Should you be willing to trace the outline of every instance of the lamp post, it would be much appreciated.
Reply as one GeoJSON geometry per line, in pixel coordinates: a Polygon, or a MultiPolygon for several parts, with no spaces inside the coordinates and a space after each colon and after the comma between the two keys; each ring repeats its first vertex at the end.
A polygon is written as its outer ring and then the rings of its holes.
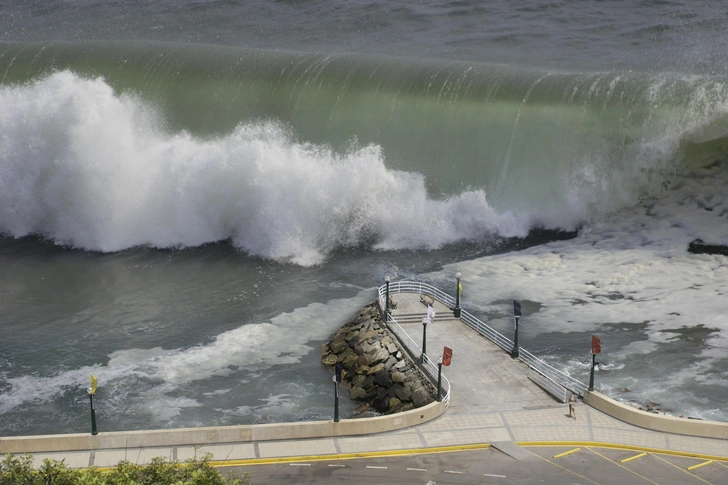
{"type": "Polygon", "coordinates": [[[343,368],[341,364],[336,364],[335,370],[335,374],[333,377],[335,388],[335,399],[334,422],[337,423],[340,421],[339,416],[339,382],[341,382],[342,376],[342,372],[343,368]]]}
{"type": "Polygon", "coordinates": [[[385,279],[386,285],[385,307],[385,317],[387,321],[388,321],[391,314],[390,311],[390,298],[389,293],[390,281],[390,277],[386,275],[385,279]]]}
{"type": "Polygon", "coordinates": [[[427,317],[424,317],[422,322],[423,326],[423,333],[422,354],[422,358],[423,364],[426,360],[426,331],[428,320],[427,322],[427,317]]]}
{"type": "Polygon", "coordinates": [[[457,281],[456,294],[456,304],[454,310],[454,314],[455,318],[460,318],[461,316],[460,300],[461,284],[460,282],[461,274],[462,273],[458,272],[456,274],[457,281]]]}
{"type": "Polygon", "coordinates": [[[97,385],[97,380],[95,376],[91,375],[91,387],[87,388],[87,391],[90,398],[91,417],[92,425],[92,435],[98,435],[97,429],[95,412],[94,399],[94,395],[96,391],[97,385]]]}
{"type": "Polygon", "coordinates": [[[436,397],[437,402],[441,402],[442,400],[441,392],[442,372],[443,360],[441,356],[438,362],[438,374],[437,395],[437,399],[436,397]]]}

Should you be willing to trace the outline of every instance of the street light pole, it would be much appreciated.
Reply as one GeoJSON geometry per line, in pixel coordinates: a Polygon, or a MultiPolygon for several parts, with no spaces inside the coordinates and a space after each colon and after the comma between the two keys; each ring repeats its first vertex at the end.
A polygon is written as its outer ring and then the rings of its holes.
{"type": "Polygon", "coordinates": [[[87,392],[90,398],[91,415],[92,425],[92,435],[98,435],[97,429],[95,412],[94,399],[94,395],[96,391],[97,387],[97,380],[93,373],[90,377],[91,387],[87,388],[87,392]]]}
{"type": "Polygon", "coordinates": [[[333,377],[335,388],[335,399],[334,422],[337,423],[340,421],[339,416],[339,382],[341,382],[343,368],[341,364],[337,363],[335,367],[335,374],[333,377]]]}
{"type": "Polygon", "coordinates": [[[98,434],[97,429],[94,401],[94,393],[91,392],[91,387],[90,389],[89,387],[88,392],[90,399],[91,413],[92,429],[92,433],[90,433],[94,436],[98,434]]]}
{"type": "Polygon", "coordinates": [[[456,304],[454,310],[454,314],[455,318],[460,318],[461,316],[460,300],[461,284],[460,282],[461,274],[462,273],[458,272],[456,274],[457,281],[456,294],[456,304]]]}
{"type": "Polygon", "coordinates": [[[441,393],[442,371],[443,362],[442,361],[442,356],[439,360],[438,365],[438,374],[437,395],[437,402],[441,402],[442,400],[441,393]]]}

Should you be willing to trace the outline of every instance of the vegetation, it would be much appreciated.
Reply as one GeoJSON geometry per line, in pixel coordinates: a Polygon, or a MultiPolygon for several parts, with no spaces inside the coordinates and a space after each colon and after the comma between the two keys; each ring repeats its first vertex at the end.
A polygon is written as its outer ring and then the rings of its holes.
{"type": "Polygon", "coordinates": [[[20,456],[6,455],[0,463],[0,485],[249,485],[249,478],[246,473],[241,477],[235,475],[225,476],[211,464],[211,454],[204,454],[201,458],[189,460],[182,463],[175,461],[169,462],[162,458],[154,458],[149,465],[138,465],[122,460],[114,469],[102,471],[96,468],[82,469],[72,469],[67,467],[64,462],[45,459],[37,470],[33,465],[33,457],[28,455],[20,456]]]}

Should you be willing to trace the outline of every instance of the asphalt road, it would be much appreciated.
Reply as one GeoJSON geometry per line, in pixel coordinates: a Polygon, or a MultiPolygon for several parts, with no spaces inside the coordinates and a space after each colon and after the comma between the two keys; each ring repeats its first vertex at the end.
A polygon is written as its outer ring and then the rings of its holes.
{"type": "Polygon", "coordinates": [[[340,460],[329,460],[229,467],[224,470],[239,473],[249,473],[252,485],[283,484],[331,484],[335,483],[444,485],[449,484],[534,484],[557,485],[583,484],[614,485],[649,484],[670,485],[728,485],[728,462],[712,462],[688,471],[688,467],[707,463],[705,459],[653,453],[642,454],[638,451],[588,447],[528,447],[531,457],[524,460],[517,460],[493,448],[468,451],[340,460]]]}

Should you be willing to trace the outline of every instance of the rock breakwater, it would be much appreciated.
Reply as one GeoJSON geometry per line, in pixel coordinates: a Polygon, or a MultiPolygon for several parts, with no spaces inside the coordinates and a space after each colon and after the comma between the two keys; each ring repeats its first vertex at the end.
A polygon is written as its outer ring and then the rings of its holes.
{"type": "Polygon", "coordinates": [[[394,335],[392,335],[381,320],[379,311],[375,302],[362,308],[355,319],[347,323],[331,336],[329,341],[321,347],[322,362],[333,369],[338,363],[343,367],[342,383],[349,387],[349,395],[351,399],[368,403],[377,413],[390,414],[405,411],[426,405],[433,401],[436,394],[436,389],[411,360],[394,335]]]}

